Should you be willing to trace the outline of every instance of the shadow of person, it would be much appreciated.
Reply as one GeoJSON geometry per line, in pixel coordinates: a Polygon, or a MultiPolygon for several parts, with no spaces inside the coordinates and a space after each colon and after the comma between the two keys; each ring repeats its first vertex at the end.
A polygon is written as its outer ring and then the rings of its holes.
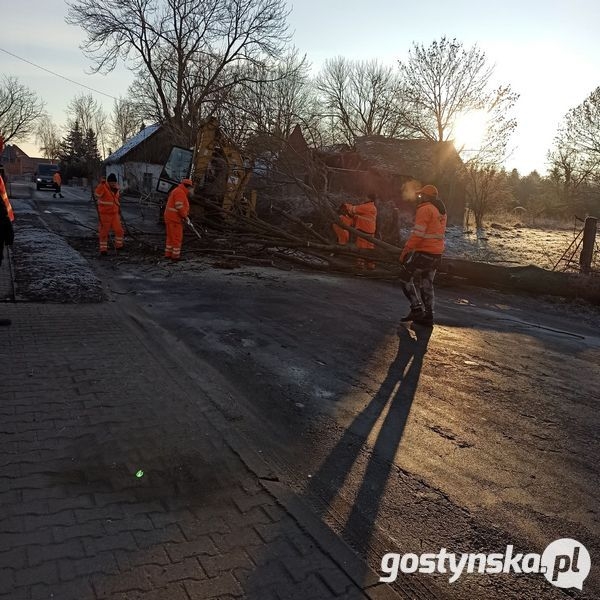
{"type": "Polygon", "coordinates": [[[386,376],[375,396],[346,430],[312,479],[307,492],[317,492],[322,502],[322,511],[326,510],[343,487],[350,474],[363,446],[370,437],[376,436],[368,464],[344,528],[344,537],[348,536],[360,552],[367,549],[379,507],[409,415],[418,384],[424,357],[433,329],[416,326],[414,330],[401,326],[398,331],[399,341],[397,356],[390,365],[386,376]],[[379,424],[384,413],[383,422],[379,424]]]}

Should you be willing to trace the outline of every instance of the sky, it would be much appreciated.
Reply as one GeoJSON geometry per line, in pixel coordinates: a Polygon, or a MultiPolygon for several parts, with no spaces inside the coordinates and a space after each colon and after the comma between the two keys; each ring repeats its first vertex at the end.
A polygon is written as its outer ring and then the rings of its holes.
{"type": "MultiPolygon", "coordinates": [[[[517,168],[523,176],[534,169],[543,174],[547,169],[546,158],[559,124],[567,111],[581,103],[600,83],[600,37],[596,34],[600,19],[600,2],[593,0],[507,0],[493,3],[469,0],[423,0],[411,3],[398,0],[288,0],[292,12],[289,19],[292,42],[308,59],[316,73],[326,59],[341,56],[356,60],[376,59],[391,65],[406,58],[413,42],[428,45],[444,36],[458,39],[467,49],[476,44],[495,68],[494,77],[498,83],[507,84],[520,95],[515,111],[518,127],[512,139],[514,150],[505,165],[507,169],[517,168]]],[[[90,74],[91,63],[78,47],[84,38],[82,30],[64,23],[67,7],[63,0],[23,0],[12,4],[11,10],[0,10],[2,27],[0,48],[96,90],[93,94],[110,112],[113,101],[109,96],[125,96],[133,78],[123,65],[108,75],[90,74]]],[[[0,74],[14,75],[39,94],[46,103],[48,112],[57,123],[64,124],[66,106],[74,96],[91,90],[63,80],[0,51],[0,74]]],[[[37,144],[32,140],[18,145],[31,155],[39,154],[37,144]]]]}

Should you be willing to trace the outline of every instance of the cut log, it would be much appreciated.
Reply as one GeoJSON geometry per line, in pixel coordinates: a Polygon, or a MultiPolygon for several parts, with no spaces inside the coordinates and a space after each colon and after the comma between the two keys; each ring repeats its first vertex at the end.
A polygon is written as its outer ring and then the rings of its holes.
{"type": "Polygon", "coordinates": [[[457,259],[444,259],[439,272],[441,281],[450,281],[459,279],[474,285],[512,291],[522,291],[539,295],[551,295],[569,298],[580,298],[595,304],[600,304],[600,278],[578,274],[549,271],[535,266],[508,267],[457,259]]]}

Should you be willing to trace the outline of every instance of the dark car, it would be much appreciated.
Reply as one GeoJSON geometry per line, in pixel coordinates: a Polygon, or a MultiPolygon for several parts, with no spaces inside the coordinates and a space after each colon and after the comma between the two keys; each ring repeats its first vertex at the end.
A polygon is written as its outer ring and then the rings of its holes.
{"type": "Polygon", "coordinates": [[[35,179],[37,190],[39,190],[44,187],[52,188],[54,187],[53,180],[53,176],[55,172],[59,170],[59,165],[42,163],[38,164],[35,176],[35,179]]]}

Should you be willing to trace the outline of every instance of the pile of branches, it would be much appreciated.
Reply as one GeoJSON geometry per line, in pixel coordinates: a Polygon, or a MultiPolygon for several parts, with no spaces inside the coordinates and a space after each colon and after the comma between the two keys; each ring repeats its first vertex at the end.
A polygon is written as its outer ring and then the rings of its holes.
{"type": "Polygon", "coordinates": [[[323,234],[323,226],[315,228],[315,222],[308,222],[276,207],[270,207],[271,216],[277,216],[278,225],[257,216],[227,211],[214,202],[203,200],[202,204],[203,214],[197,222],[202,225],[201,239],[195,245],[201,253],[222,255],[225,260],[224,265],[238,261],[271,264],[275,266],[284,262],[309,269],[329,272],[352,273],[376,279],[397,277],[399,270],[399,257],[401,249],[342,223],[332,208],[328,206],[317,214],[317,218],[330,227],[334,223],[351,233],[356,238],[360,237],[374,244],[374,249],[359,249],[354,244],[340,245],[333,241],[333,232],[329,237],[323,234]],[[375,269],[364,270],[364,262],[375,263],[375,269]]]}

